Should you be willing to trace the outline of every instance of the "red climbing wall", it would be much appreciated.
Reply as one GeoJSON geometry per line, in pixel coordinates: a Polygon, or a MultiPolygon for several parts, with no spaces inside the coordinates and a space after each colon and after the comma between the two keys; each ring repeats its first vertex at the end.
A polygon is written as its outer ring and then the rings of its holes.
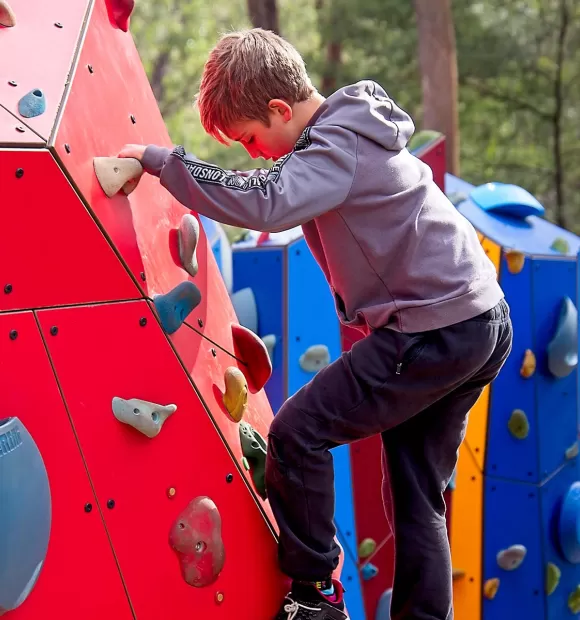
{"type": "MultiPolygon", "coordinates": [[[[199,271],[193,279],[180,265],[177,229],[186,210],[154,178],[144,175],[134,193],[107,198],[94,174],[94,157],[115,156],[125,143],[172,145],[130,34],[118,28],[105,0],[10,0],[17,19],[14,28],[0,28],[0,268],[0,356],[9,363],[0,380],[9,415],[19,416],[35,440],[47,468],[52,500],[52,528],[47,555],[37,584],[13,617],[28,620],[53,613],[64,620],[102,617],[150,619],[192,617],[230,620],[242,613],[253,620],[270,620],[289,585],[277,567],[275,525],[268,502],[258,497],[251,473],[243,467],[239,428],[223,406],[224,374],[229,366],[242,370],[251,389],[243,419],[265,438],[273,415],[264,392],[252,383],[257,357],[236,347],[231,329],[238,324],[228,294],[202,229],[197,251],[199,271]],[[209,496],[220,513],[225,563],[211,584],[198,588],[186,583],[168,536],[184,509],[197,496],[209,496]],[[152,439],[116,419],[111,408],[114,396],[178,407],[152,439]],[[169,292],[188,279],[201,291],[201,301],[174,334],[165,333],[152,298],[169,292]],[[19,99],[32,90],[42,91],[47,107],[40,115],[24,119],[19,113],[19,99]]],[[[112,10],[117,0],[106,0],[112,10]]]]}

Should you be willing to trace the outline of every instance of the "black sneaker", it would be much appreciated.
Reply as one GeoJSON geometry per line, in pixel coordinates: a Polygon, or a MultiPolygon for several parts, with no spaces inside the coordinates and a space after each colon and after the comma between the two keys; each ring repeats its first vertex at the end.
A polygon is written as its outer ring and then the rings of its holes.
{"type": "Polygon", "coordinates": [[[273,620],[350,620],[344,611],[344,602],[343,598],[344,590],[342,585],[337,581],[332,581],[336,592],[332,597],[327,597],[314,587],[307,589],[302,585],[288,593],[284,601],[280,610],[273,620]]]}

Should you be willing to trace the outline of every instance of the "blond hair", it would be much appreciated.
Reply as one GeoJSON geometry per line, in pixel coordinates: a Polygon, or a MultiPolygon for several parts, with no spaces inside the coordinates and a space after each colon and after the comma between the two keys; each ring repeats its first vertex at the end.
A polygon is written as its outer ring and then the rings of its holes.
{"type": "Polygon", "coordinates": [[[204,67],[199,92],[196,98],[202,124],[206,132],[224,144],[228,144],[226,135],[232,124],[244,120],[258,120],[269,126],[268,104],[271,99],[281,99],[290,105],[309,99],[315,90],[307,74],[304,61],[296,49],[288,42],[271,31],[256,28],[248,30],[232,32],[223,35],[209,55],[204,67]]]}

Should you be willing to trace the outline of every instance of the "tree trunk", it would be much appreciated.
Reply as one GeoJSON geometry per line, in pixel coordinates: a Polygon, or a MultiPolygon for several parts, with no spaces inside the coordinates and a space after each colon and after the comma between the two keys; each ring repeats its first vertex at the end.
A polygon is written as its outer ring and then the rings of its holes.
{"type": "Polygon", "coordinates": [[[326,46],[326,55],[324,67],[322,72],[320,90],[321,94],[326,97],[333,93],[337,87],[337,76],[342,63],[342,42],[337,34],[338,26],[341,16],[334,3],[326,4],[324,0],[316,0],[315,7],[318,13],[319,28],[323,36],[324,43],[326,46]]]}
{"type": "Polygon", "coordinates": [[[253,27],[272,31],[280,35],[279,24],[279,18],[278,13],[277,0],[247,0],[248,11],[249,17],[253,27]]]}
{"type": "Polygon", "coordinates": [[[414,0],[418,35],[419,60],[422,79],[423,119],[423,128],[442,132],[446,137],[447,171],[458,176],[460,171],[459,157],[458,80],[455,33],[450,0],[414,0]]]}

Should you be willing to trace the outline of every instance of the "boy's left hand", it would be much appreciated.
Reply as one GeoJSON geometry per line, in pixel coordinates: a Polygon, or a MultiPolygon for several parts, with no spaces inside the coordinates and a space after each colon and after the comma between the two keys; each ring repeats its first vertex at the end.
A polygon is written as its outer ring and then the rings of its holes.
{"type": "Polygon", "coordinates": [[[147,146],[141,145],[129,144],[124,146],[121,150],[118,155],[119,158],[135,158],[140,162],[147,146]]]}

